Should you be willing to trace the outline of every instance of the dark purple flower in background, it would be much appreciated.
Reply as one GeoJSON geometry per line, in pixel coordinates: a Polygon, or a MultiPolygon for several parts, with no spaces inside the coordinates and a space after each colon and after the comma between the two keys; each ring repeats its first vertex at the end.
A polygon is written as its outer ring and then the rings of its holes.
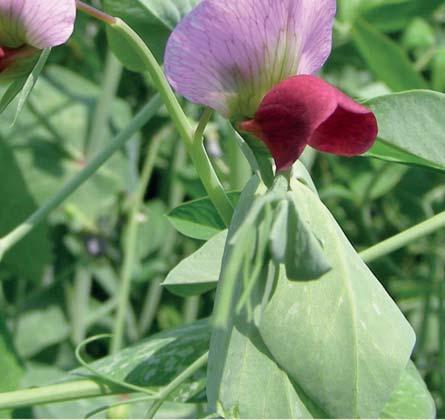
{"type": "Polygon", "coordinates": [[[312,75],[319,71],[331,53],[333,24],[336,11],[336,0],[203,0],[178,26],[169,39],[165,59],[165,69],[168,80],[176,91],[192,102],[213,108],[226,117],[237,120],[242,130],[250,132],[266,143],[274,158],[278,169],[288,169],[298,158],[308,144],[321,151],[350,156],[364,153],[371,147],[377,136],[377,122],[372,112],[352,100],[332,86],[312,75]]]}
{"type": "Polygon", "coordinates": [[[16,74],[18,70],[27,66],[22,64],[38,52],[43,49],[57,46],[66,42],[73,32],[76,13],[76,0],[0,0],[0,79],[8,79],[6,73],[16,74]]]}

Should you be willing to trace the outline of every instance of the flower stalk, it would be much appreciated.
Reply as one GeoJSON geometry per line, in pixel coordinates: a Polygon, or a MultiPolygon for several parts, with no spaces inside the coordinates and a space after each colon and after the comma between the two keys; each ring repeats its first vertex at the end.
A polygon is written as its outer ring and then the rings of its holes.
{"type": "MultiPolygon", "coordinates": [[[[165,105],[175,126],[183,141],[206,191],[225,224],[228,226],[231,220],[233,213],[233,207],[218,177],[202,144],[201,139],[197,142],[198,135],[193,136],[191,126],[188,119],[166,79],[161,68],[150,50],[134,30],[127,25],[123,20],[116,18],[115,23],[110,24],[113,29],[121,34],[132,46],[145,66],[165,105]]],[[[205,114],[206,119],[209,114],[205,114]]]]}

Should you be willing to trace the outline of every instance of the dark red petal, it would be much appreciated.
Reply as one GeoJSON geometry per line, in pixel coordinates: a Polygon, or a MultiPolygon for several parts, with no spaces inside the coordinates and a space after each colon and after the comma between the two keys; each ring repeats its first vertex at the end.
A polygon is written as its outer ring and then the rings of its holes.
{"type": "Polygon", "coordinates": [[[343,94],[331,85],[316,77],[307,75],[302,75],[290,78],[275,86],[264,98],[253,120],[241,124],[241,128],[252,133],[265,142],[274,157],[278,170],[287,169],[298,159],[308,144],[321,151],[341,155],[350,156],[362,154],[372,146],[377,136],[377,122],[372,112],[343,94]]]}

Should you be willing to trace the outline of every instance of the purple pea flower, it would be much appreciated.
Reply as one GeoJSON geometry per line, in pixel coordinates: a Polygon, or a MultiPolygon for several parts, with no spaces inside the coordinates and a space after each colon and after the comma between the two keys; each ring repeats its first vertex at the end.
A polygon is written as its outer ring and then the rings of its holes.
{"type": "Polygon", "coordinates": [[[23,64],[36,54],[39,50],[57,46],[66,42],[73,32],[76,10],[76,0],[0,0],[0,77],[5,79],[5,73],[16,73],[18,69],[22,69],[27,66],[23,64]]]}
{"type": "Polygon", "coordinates": [[[266,144],[275,160],[278,170],[287,169],[298,159],[307,144],[321,151],[348,156],[362,154],[372,146],[377,136],[378,129],[376,119],[370,110],[355,102],[334,87],[313,75],[319,71],[329,56],[332,48],[332,31],[336,9],[336,0],[203,0],[177,27],[168,41],[165,58],[165,69],[168,80],[176,91],[194,103],[205,105],[238,122],[241,129],[251,133],[266,144]]]}

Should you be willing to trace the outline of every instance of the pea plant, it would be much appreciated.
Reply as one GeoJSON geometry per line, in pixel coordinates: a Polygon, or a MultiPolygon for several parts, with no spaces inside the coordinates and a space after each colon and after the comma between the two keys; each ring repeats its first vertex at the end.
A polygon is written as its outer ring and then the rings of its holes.
{"type": "Polygon", "coordinates": [[[85,2],[72,0],[0,0],[0,160],[2,205],[0,211],[0,414],[5,417],[38,418],[151,418],[157,416],[177,418],[431,418],[445,414],[445,214],[443,206],[445,195],[445,6],[442,0],[111,0],[85,2]]]}

